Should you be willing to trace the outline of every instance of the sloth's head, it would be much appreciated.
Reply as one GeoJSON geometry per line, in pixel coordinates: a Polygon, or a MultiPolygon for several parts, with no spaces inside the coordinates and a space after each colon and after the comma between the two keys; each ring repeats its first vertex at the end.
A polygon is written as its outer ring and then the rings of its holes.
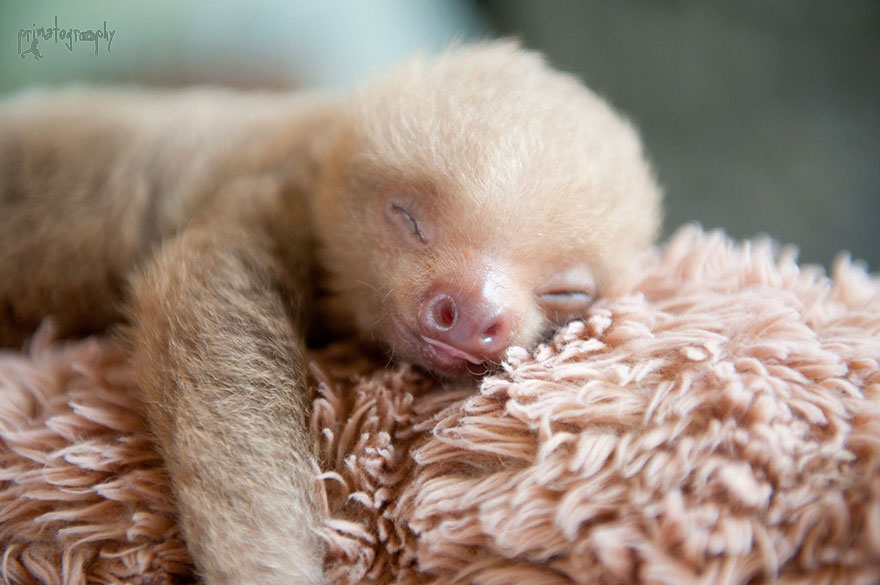
{"type": "Polygon", "coordinates": [[[532,346],[553,325],[580,316],[626,260],[653,240],[659,221],[659,193],[633,128],[603,101],[571,77],[549,69],[539,57],[505,41],[449,51],[434,60],[413,60],[359,88],[351,96],[328,158],[314,212],[323,265],[331,275],[331,288],[363,333],[382,342],[396,355],[447,375],[499,362],[510,345],[532,346]]]}

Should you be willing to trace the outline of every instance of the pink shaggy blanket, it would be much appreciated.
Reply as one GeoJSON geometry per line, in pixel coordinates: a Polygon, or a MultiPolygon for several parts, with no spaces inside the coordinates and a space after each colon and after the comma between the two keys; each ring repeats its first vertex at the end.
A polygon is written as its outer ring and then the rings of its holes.
{"type": "MultiPolygon", "coordinates": [[[[594,304],[585,321],[572,323],[533,353],[513,349],[503,369],[474,388],[444,388],[406,365],[388,370],[363,361],[349,346],[336,346],[314,356],[316,387],[311,429],[320,446],[315,485],[325,503],[327,566],[332,583],[626,584],[879,583],[880,572],[880,282],[846,260],[838,261],[830,279],[818,268],[798,267],[791,252],[776,253],[768,242],[733,243],[723,235],[690,227],[681,230],[664,248],[648,253],[616,293],[594,304]]],[[[102,338],[58,345],[45,331],[35,338],[28,354],[5,353],[0,358],[0,574],[8,583],[187,583],[196,579],[177,526],[168,481],[145,427],[131,373],[118,348],[102,338]]]]}

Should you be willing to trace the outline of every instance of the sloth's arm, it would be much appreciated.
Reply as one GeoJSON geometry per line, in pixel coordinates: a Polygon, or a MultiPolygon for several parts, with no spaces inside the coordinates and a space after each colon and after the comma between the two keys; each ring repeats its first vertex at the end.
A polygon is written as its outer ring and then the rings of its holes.
{"type": "Polygon", "coordinates": [[[309,398],[306,391],[301,323],[307,283],[307,236],[302,211],[279,198],[271,185],[239,185],[231,196],[219,198],[218,207],[167,244],[133,284],[130,335],[137,376],[148,402],[148,415],[168,467],[180,507],[181,520],[190,550],[207,584],[279,584],[320,583],[322,551],[312,529],[318,521],[309,458],[312,453],[307,426],[309,398]]]}

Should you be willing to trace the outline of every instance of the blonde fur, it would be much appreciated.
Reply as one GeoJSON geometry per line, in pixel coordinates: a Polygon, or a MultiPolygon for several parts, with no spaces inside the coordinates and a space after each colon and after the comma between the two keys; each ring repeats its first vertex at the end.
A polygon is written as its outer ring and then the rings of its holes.
{"type": "Polygon", "coordinates": [[[653,238],[659,219],[659,195],[632,127],[574,79],[551,70],[539,57],[505,41],[452,50],[433,60],[415,59],[363,86],[343,102],[317,96],[251,94],[206,90],[177,93],[76,91],[18,97],[0,108],[0,342],[17,344],[49,313],[64,334],[84,333],[122,320],[149,419],[172,478],[187,542],[206,583],[321,583],[321,547],[314,531],[318,516],[307,462],[313,451],[306,427],[308,401],[303,372],[304,333],[309,325],[351,321],[400,357],[421,362],[417,344],[408,335],[427,288],[438,282],[465,283],[472,274],[495,274],[513,323],[509,343],[530,346],[546,331],[554,316],[535,298],[561,274],[590,272],[590,281],[607,287],[618,266],[653,238]],[[401,201],[418,216],[427,241],[415,246],[385,221],[388,201],[401,201]],[[321,311],[312,310],[316,272],[324,279],[321,311]]]}

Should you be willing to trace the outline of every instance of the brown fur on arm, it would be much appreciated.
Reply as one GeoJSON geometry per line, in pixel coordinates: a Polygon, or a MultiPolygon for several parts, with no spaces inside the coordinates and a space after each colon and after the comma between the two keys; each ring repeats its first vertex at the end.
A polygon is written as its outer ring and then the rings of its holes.
{"type": "Polygon", "coordinates": [[[212,206],[219,193],[244,178],[293,183],[308,182],[317,162],[313,149],[334,118],[337,107],[331,100],[316,95],[249,93],[202,89],[176,92],[72,89],[59,92],[31,92],[0,102],[0,346],[20,346],[50,314],[61,337],[97,332],[122,319],[127,298],[124,291],[131,274],[153,255],[156,249],[212,206]]]}
{"type": "Polygon", "coordinates": [[[292,286],[308,267],[302,210],[289,208],[297,199],[282,199],[269,180],[259,184],[242,183],[230,197],[220,197],[208,221],[196,223],[166,245],[133,284],[131,310],[131,338],[137,377],[146,395],[148,414],[172,476],[188,545],[206,581],[215,585],[239,583],[321,583],[321,549],[311,530],[317,521],[309,458],[312,451],[307,432],[308,397],[304,381],[302,329],[298,322],[306,292],[292,286]]]}

